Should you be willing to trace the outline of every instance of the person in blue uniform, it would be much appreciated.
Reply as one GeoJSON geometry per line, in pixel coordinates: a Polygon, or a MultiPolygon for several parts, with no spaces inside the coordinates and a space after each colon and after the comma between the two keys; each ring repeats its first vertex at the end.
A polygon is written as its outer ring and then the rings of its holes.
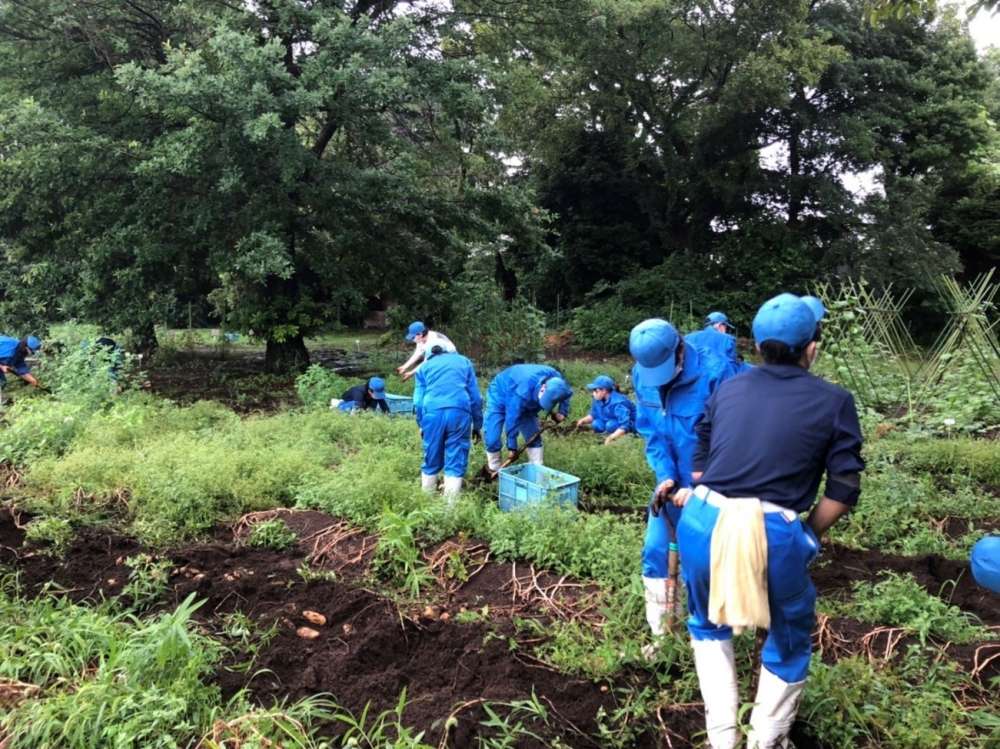
{"type": "Polygon", "coordinates": [[[704,328],[686,335],[685,342],[702,350],[710,353],[725,362],[729,368],[731,374],[738,374],[752,367],[745,363],[738,352],[735,337],[729,332],[732,328],[728,318],[723,312],[713,311],[707,315],[704,328]]]}
{"type": "Polygon", "coordinates": [[[13,373],[29,384],[35,387],[40,387],[38,380],[32,375],[30,365],[26,362],[27,357],[41,349],[42,343],[36,336],[28,336],[20,339],[8,336],[0,335],[0,388],[7,383],[5,375],[13,373]]]}
{"type": "Polygon", "coordinates": [[[444,471],[444,496],[451,500],[459,494],[468,463],[472,435],[481,431],[483,423],[482,402],[473,365],[469,359],[457,353],[445,351],[436,345],[427,355],[422,366],[417,370],[413,400],[415,414],[420,427],[424,450],[424,459],[421,471],[421,486],[426,493],[435,491],[439,472],[444,471]]]}
{"type": "Polygon", "coordinates": [[[613,379],[607,375],[599,375],[593,382],[587,385],[587,389],[592,394],[591,413],[576,421],[576,427],[590,426],[595,433],[605,435],[604,445],[610,444],[624,435],[635,432],[635,405],[628,397],[619,391],[613,379]]]}
{"type": "Polygon", "coordinates": [[[696,444],[695,423],[702,414],[707,400],[719,384],[732,374],[723,362],[686,343],[670,323],[661,319],[649,319],[634,327],[630,334],[630,351],[635,361],[632,376],[636,397],[636,429],[645,442],[646,459],[657,479],[653,499],[647,514],[647,528],[642,554],[642,572],[645,594],[647,621],[654,635],[663,634],[663,618],[667,612],[666,585],[668,574],[668,556],[680,511],[667,502],[668,495],[680,487],[691,487],[694,455],[696,444]]]}
{"type": "Polygon", "coordinates": [[[761,615],[766,616],[768,635],[761,653],[762,666],[750,721],[749,749],[785,747],[809,670],[816,593],[807,569],[819,551],[821,536],[859,501],[862,437],[852,394],[809,373],[817,352],[816,329],[818,321],[808,304],[792,294],[781,294],[762,305],[753,322],[753,335],[764,364],[721,384],[708,402],[704,416],[697,425],[698,445],[693,468],[698,484],[693,493],[679,492],[672,501],[684,509],[678,528],[678,542],[690,613],[688,624],[706,715],[709,745],[715,749],[731,749],[740,743],[738,683],[734,657],[728,605],[744,599],[749,590],[722,582],[753,568],[761,615]],[[731,526],[719,518],[740,517],[749,509],[755,522],[731,526]],[[814,504],[824,472],[827,478],[821,500],[814,504]],[[752,549],[745,554],[737,553],[734,565],[731,549],[752,549]],[[725,540],[713,545],[715,533],[725,540]],[[805,523],[798,517],[808,511],[805,523]]]}
{"type": "Polygon", "coordinates": [[[389,408],[386,400],[385,381],[380,377],[373,377],[364,383],[355,386],[345,391],[340,399],[334,399],[330,406],[346,412],[357,410],[378,410],[384,413],[389,413],[389,408]]]}
{"type": "Polygon", "coordinates": [[[508,451],[516,449],[518,435],[528,442],[526,450],[529,462],[540,465],[544,462],[541,436],[536,436],[539,430],[538,414],[543,411],[551,413],[556,422],[562,422],[568,414],[573,391],[560,372],[552,367],[536,364],[517,364],[500,371],[490,383],[487,395],[484,435],[489,470],[496,472],[500,469],[502,438],[505,434],[508,451]]]}

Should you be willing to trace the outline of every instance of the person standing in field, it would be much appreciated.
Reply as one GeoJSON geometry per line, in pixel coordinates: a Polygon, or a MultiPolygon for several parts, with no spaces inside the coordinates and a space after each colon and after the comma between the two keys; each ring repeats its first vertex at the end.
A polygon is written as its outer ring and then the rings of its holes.
{"type": "Polygon", "coordinates": [[[707,315],[704,328],[686,335],[685,340],[688,344],[707,351],[728,364],[732,374],[738,374],[751,368],[738,353],[736,339],[729,331],[733,329],[726,314],[714,310],[707,315]]]}
{"type": "Polygon", "coordinates": [[[626,434],[635,433],[635,405],[628,397],[619,391],[613,379],[607,375],[599,375],[593,382],[587,385],[587,390],[591,392],[592,402],[590,414],[576,421],[575,427],[590,426],[596,434],[605,434],[604,444],[608,445],[626,434]]]}
{"type": "Polygon", "coordinates": [[[19,339],[10,336],[0,335],[0,388],[6,384],[6,374],[12,373],[34,387],[40,387],[38,380],[32,375],[30,365],[26,362],[27,357],[41,349],[42,345],[41,340],[34,336],[29,336],[19,339]]]}
{"type": "Polygon", "coordinates": [[[414,321],[409,327],[406,336],[407,341],[416,342],[414,352],[404,364],[397,368],[397,373],[401,375],[404,381],[414,376],[424,360],[426,352],[436,347],[441,348],[444,353],[455,353],[457,349],[447,336],[437,331],[429,330],[422,321],[414,321]]]}
{"type": "Polygon", "coordinates": [[[738,682],[732,640],[733,633],[751,625],[767,630],[757,693],[750,719],[749,749],[784,748],[802,695],[809,666],[816,594],[807,569],[819,552],[821,536],[859,501],[862,437],[852,394],[809,373],[817,354],[817,317],[807,302],[791,294],[781,294],[762,305],[753,322],[753,335],[764,364],[719,385],[697,426],[698,444],[694,462],[695,490],[674,495],[673,505],[683,510],[678,529],[680,558],[690,612],[688,624],[705,709],[709,745],[715,749],[732,749],[740,743],[738,682]],[[821,500],[813,506],[823,473],[827,479],[821,500]],[[808,511],[806,523],[797,514],[808,511]]]}
{"type": "Polygon", "coordinates": [[[647,528],[642,554],[642,573],[645,592],[646,618],[653,635],[663,635],[663,621],[668,609],[667,591],[668,559],[680,511],[669,503],[668,496],[680,487],[691,487],[694,455],[696,445],[695,424],[703,412],[706,401],[719,384],[729,375],[724,362],[685,343],[673,325],[664,320],[653,318],[636,325],[630,333],[629,348],[635,363],[632,372],[637,404],[636,429],[645,442],[646,458],[656,477],[656,485],[647,515],[647,528]]]}
{"type": "Polygon", "coordinates": [[[483,422],[482,401],[472,361],[458,353],[446,352],[436,346],[430,350],[416,375],[413,404],[423,443],[424,459],[421,471],[421,487],[426,492],[435,492],[438,474],[444,470],[444,497],[452,500],[459,494],[467,468],[472,436],[481,432],[483,422]]]}
{"type": "Polygon", "coordinates": [[[517,449],[517,438],[519,434],[527,443],[528,462],[539,465],[543,464],[543,450],[538,415],[542,411],[549,412],[558,423],[568,416],[572,390],[559,371],[546,365],[530,364],[517,364],[504,369],[494,377],[488,388],[484,438],[486,445],[487,463],[489,470],[495,473],[501,466],[501,440],[505,433],[508,451],[517,449]]]}

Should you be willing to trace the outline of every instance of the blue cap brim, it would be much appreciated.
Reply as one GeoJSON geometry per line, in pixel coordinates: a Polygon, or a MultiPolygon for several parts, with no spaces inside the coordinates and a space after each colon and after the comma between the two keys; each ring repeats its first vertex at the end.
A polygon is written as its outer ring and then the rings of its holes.
{"type": "Polygon", "coordinates": [[[415,340],[416,334],[410,334],[408,333],[405,337],[407,341],[412,342],[415,340]]]}
{"type": "Polygon", "coordinates": [[[586,390],[591,391],[602,388],[604,386],[599,385],[596,383],[590,383],[586,385],[586,390]]]}
{"type": "Polygon", "coordinates": [[[660,386],[666,384],[673,378],[676,368],[676,360],[675,356],[671,355],[666,362],[655,367],[646,367],[640,364],[636,363],[636,367],[643,380],[644,385],[660,386]]]}

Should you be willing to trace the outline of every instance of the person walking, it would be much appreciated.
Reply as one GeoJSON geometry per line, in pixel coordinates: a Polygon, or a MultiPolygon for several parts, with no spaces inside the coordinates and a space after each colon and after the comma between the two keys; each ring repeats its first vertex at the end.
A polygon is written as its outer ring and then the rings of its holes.
{"type": "Polygon", "coordinates": [[[690,616],[688,622],[699,683],[705,705],[708,742],[713,749],[732,749],[740,743],[738,682],[732,640],[733,633],[750,626],[766,629],[757,692],[750,718],[749,749],[785,748],[809,669],[816,594],[808,572],[825,532],[857,503],[860,491],[862,437],[854,400],[849,392],[808,372],[817,355],[817,318],[808,303],[791,294],[782,294],[762,304],[753,321],[753,335],[764,364],[721,384],[711,397],[697,428],[698,443],[693,468],[697,488],[674,495],[673,506],[683,509],[677,531],[682,573],[687,591],[690,616]],[[814,503],[824,472],[827,477],[821,500],[814,503]],[[805,523],[798,517],[808,511],[805,523]]]}

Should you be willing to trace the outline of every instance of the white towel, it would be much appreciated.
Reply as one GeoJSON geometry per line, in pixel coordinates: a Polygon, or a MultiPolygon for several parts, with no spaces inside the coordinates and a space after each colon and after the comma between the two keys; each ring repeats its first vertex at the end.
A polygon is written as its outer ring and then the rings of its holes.
{"type": "Polygon", "coordinates": [[[770,628],[767,580],[767,540],[764,523],[764,514],[759,499],[741,499],[723,502],[713,532],[710,551],[711,557],[710,587],[708,612],[710,621],[718,625],[728,625],[738,634],[748,627],[770,628]]]}

